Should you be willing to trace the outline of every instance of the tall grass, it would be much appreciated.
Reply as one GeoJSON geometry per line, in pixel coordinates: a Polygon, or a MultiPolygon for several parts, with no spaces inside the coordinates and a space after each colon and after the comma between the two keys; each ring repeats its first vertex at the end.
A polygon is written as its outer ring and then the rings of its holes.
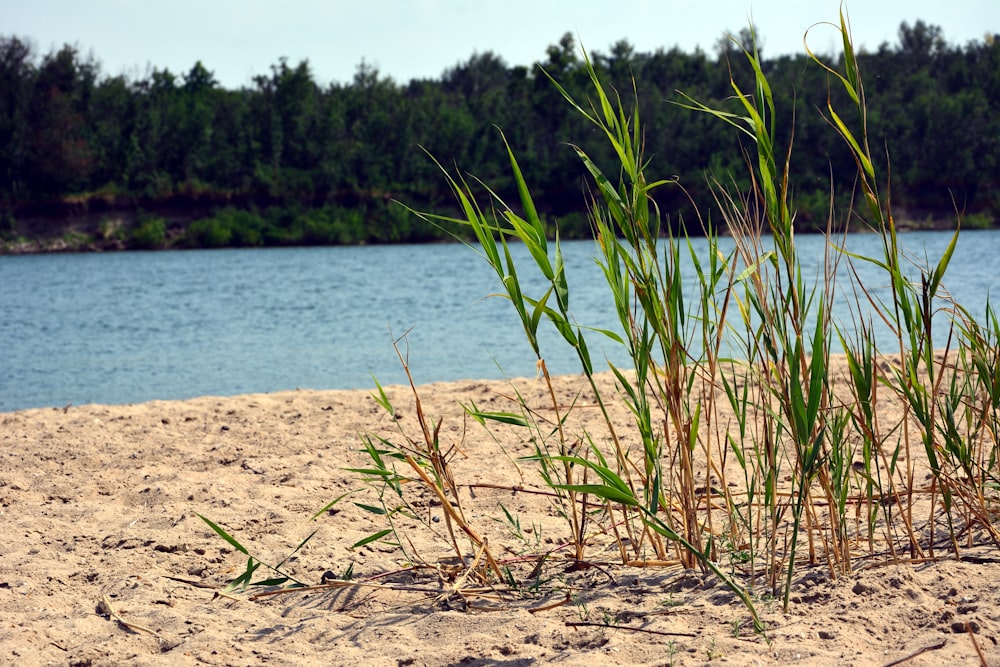
{"type": "MultiPolygon", "coordinates": [[[[708,239],[709,252],[699,257],[691,243],[671,235],[652,197],[654,189],[681,185],[647,176],[639,112],[606,87],[584,53],[592,81],[591,100],[582,103],[553,81],[567,101],[599,130],[619,160],[611,177],[581,147],[573,146],[592,180],[591,216],[597,254],[623,335],[599,332],[627,350],[631,368],[608,366],[618,382],[616,396],[600,396],[583,329],[572,318],[557,239],[550,249],[511,146],[508,150],[521,208],[512,207],[486,188],[491,205],[482,208],[471,185],[461,176],[448,177],[466,215],[462,221],[421,213],[429,222],[463,224],[473,229],[487,263],[495,270],[545,371],[536,330],[547,319],[580,354],[581,366],[601,404],[620,399],[630,408],[641,448],[623,449],[613,421],[606,420],[611,449],[605,450],[587,433],[588,447],[537,453],[546,483],[565,493],[570,508],[588,494],[609,502],[604,519],[638,537],[618,546],[625,562],[648,550],[663,559],[671,549],[685,565],[712,571],[742,599],[757,622],[749,590],[780,595],[787,610],[797,568],[804,564],[821,565],[838,577],[885,549],[893,559],[933,556],[942,526],[955,555],[962,535],[972,544],[974,528],[996,542],[996,369],[996,318],[991,308],[985,326],[948,299],[942,282],[959,233],[932,266],[906,259],[868,142],[867,102],[846,16],[837,23],[845,53],[838,69],[809,53],[849,95],[848,114],[828,103],[823,113],[856,159],[857,174],[837,174],[834,188],[856,181],[862,208],[838,214],[831,205],[827,254],[819,277],[806,276],[795,244],[795,205],[789,183],[794,146],[781,146],[774,98],[756,51],[743,52],[753,77],[750,90],[732,81],[733,108],[716,108],[684,95],[680,105],[710,114],[745,138],[748,191],[715,181],[715,202],[722,211],[723,232],[735,238],[735,252],[721,253],[717,230],[695,220],[708,239]],[[525,244],[550,287],[543,295],[527,296],[506,246],[512,239],[525,244]],[[852,255],[843,234],[848,217],[860,217],[883,240],[880,257],[852,255]],[[854,264],[869,262],[884,272],[892,291],[885,301],[855,278],[854,264]],[[849,322],[833,321],[833,304],[851,293],[858,303],[849,322]],[[875,347],[875,322],[889,327],[897,343],[891,351],[875,347]],[[848,367],[845,378],[831,375],[831,346],[838,342],[848,367]],[[933,329],[938,310],[951,315],[952,328],[943,338],[933,329]],[[681,261],[693,262],[698,280],[684,285],[681,261]],[[731,575],[718,568],[723,543],[734,566],[731,575]],[[930,468],[930,487],[917,484],[919,466],[930,468]],[[562,463],[558,480],[549,472],[562,463]],[[948,340],[943,353],[934,346],[948,340]]],[[[582,521],[569,521],[580,558],[586,536],[582,521]]]]}
{"type": "MultiPolygon", "coordinates": [[[[464,217],[413,211],[432,225],[471,228],[476,245],[517,314],[549,396],[550,420],[518,393],[515,411],[497,412],[465,407],[476,421],[521,431],[535,449],[529,458],[563,518],[575,560],[585,561],[591,544],[611,542],[624,567],[674,562],[709,573],[723,583],[747,609],[756,630],[764,631],[754,600],[773,595],[788,609],[797,574],[805,567],[823,567],[836,579],[864,564],[959,556],[967,546],[1000,540],[997,524],[1000,483],[1000,318],[988,303],[984,322],[948,297],[943,280],[959,234],[933,264],[910,261],[903,253],[892,214],[886,175],[879,174],[869,145],[864,85],[844,14],[837,23],[845,54],[837,66],[812,57],[849,96],[847,112],[828,102],[823,113],[856,159],[856,174],[836,174],[832,187],[856,186],[861,207],[840,213],[831,205],[822,273],[807,276],[795,240],[795,200],[788,181],[794,166],[794,145],[779,146],[779,114],[757,52],[744,51],[753,84],[747,90],[732,79],[732,107],[717,108],[683,95],[679,103],[695,113],[708,113],[744,139],[747,177],[715,180],[715,202],[723,214],[717,227],[700,220],[683,221],[708,237],[708,251],[700,254],[686,237],[672,234],[668,214],[656,206],[653,192],[682,184],[649,176],[638,109],[605,85],[584,51],[591,84],[589,100],[577,100],[554,79],[552,83],[610,146],[618,162],[599,166],[582,146],[572,146],[590,177],[590,218],[617,331],[592,329],[576,321],[559,240],[539,217],[513,148],[504,139],[518,195],[517,203],[506,202],[486,184],[442,168],[464,217]],[[548,372],[539,330],[550,325],[578,355],[581,372],[604,417],[603,432],[576,432],[567,425],[574,406],[560,403],[548,372]],[[604,393],[589,341],[595,336],[626,351],[628,367],[607,364],[616,390],[604,393]],[[882,254],[871,257],[851,253],[843,229],[856,216],[882,238],[882,254]],[[885,299],[858,279],[854,267],[863,261],[879,268],[891,289],[885,299]],[[887,326],[895,340],[891,350],[877,347],[875,327],[887,326]],[[613,421],[608,408],[617,401],[629,409],[631,424],[613,421]],[[852,299],[850,321],[834,320],[834,302],[852,299]],[[510,243],[522,243],[532,259],[522,267],[513,260],[510,243]],[[528,293],[523,277],[533,271],[544,279],[541,293],[528,293]],[[719,234],[733,236],[736,249],[724,253],[719,234]],[[695,280],[684,282],[683,263],[693,264],[695,280]],[[946,314],[947,331],[937,332],[938,314],[946,314]]],[[[390,541],[405,551],[408,543],[392,517],[418,514],[405,500],[402,481],[417,481],[447,508],[445,542],[480,580],[509,580],[512,575],[491,556],[489,542],[468,523],[435,426],[423,416],[415,384],[420,435],[397,441],[365,436],[364,447],[374,465],[357,471],[377,489],[378,505],[361,505],[390,523],[369,539],[390,541]]],[[[391,413],[394,409],[380,387],[376,400],[391,413]]]]}

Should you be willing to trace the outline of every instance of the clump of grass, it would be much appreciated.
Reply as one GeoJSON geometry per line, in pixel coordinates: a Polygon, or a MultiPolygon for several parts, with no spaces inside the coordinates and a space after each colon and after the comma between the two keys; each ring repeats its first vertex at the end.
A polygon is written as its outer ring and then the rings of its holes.
{"type": "MultiPolygon", "coordinates": [[[[423,213],[417,214],[434,224],[470,226],[479,242],[485,259],[497,274],[520,319],[549,390],[556,419],[559,445],[556,452],[539,450],[531,459],[539,464],[543,480],[565,500],[576,557],[582,561],[587,538],[584,516],[579,509],[591,495],[606,503],[605,523],[624,526],[630,548],[614,530],[623,562],[631,562],[648,548],[662,561],[672,549],[684,564],[713,572],[747,607],[758,630],[763,628],[747,590],[716,563],[716,555],[699,514],[699,506],[710,501],[710,485],[698,494],[693,453],[698,443],[703,401],[709,401],[712,384],[704,381],[704,368],[691,358],[680,269],[680,244],[669,238],[665,251],[661,246],[660,213],[652,203],[650,192],[670,182],[646,180],[638,118],[629,117],[619,99],[614,104],[584,53],[597,101],[589,110],[579,105],[557,82],[553,82],[571,105],[602,131],[620,159],[622,176],[615,186],[579,146],[576,150],[593,179],[597,193],[591,209],[600,262],[624,336],[608,331],[596,332],[625,347],[632,362],[631,375],[612,365],[619,389],[618,397],[631,410],[642,444],[638,461],[622,445],[606,407],[607,401],[597,384],[585,329],[574,321],[569,306],[570,293],[557,237],[551,251],[516,159],[508,144],[512,173],[518,188],[523,216],[490,190],[492,205],[488,213],[477,203],[473,190],[462,177],[447,177],[467,218],[458,219],[423,213]],[[570,443],[538,342],[537,328],[547,319],[578,354],[584,374],[603,414],[612,450],[605,453],[588,432],[570,443]],[[536,268],[548,282],[548,289],[538,297],[525,294],[508,246],[508,239],[526,244],[536,268]]],[[[703,331],[718,351],[719,339],[712,325],[720,309],[713,292],[726,273],[713,259],[702,281],[703,331]]],[[[709,368],[717,357],[709,356],[709,368]]]]}
{"type": "Polygon", "coordinates": [[[399,348],[399,341],[393,342],[410,384],[415,402],[420,433],[417,438],[411,437],[396,421],[397,412],[383,388],[376,382],[377,392],[376,401],[396,423],[401,441],[391,440],[387,437],[363,435],[364,450],[371,461],[370,467],[350,469],[377,490],[378,506],[357,502],[359,508],[388,520],[389,527],[373,533],[354,544],[353,548],[388,538],[407,555],[408,561],[413,564],[425,564],[424,560],[393,520],[398,514],[417,522],[452,549],[462,570],[474,573],[484,582],[494,575],[496,580],[502,579],[503,574],[486,541],[467,520],[450,464],[455,449],[443,448],[440,439],[441,420],[433,424],[424,413],[417,388],[410,373],[406,357],[399,348]],[[440,534],[430,513],[417,509],[409,497],[419,494],[403,490],[410,482],[429,494],[435,504],[441,508],[446,533],[440,534]],[[471,565],[466,559],[466,551],[460,544],[460,537],[469,541],[475,555],[471,565]]]}
{"type": "MultiPolygon", "coordinates": [[[[867,100],[845,15],[834,26],[841,36],[845,55],[837,68],[812,57],[849,96],[849,116],[828,102],[823,113],[855,158],[858,173],[838,176],[832,187],[855,181],[862,206],[839,214],[831,204],[822,272],[808,276],[795,242],[795,200],[788,183],[794,164],[793,145],[779,146],[778,113],[757,52],[744,50],[751,88],[732,82],[732,108],[717,108],[683,95],[680,104],[740,132],[746,145],[746,177],[714,180],[715,202],[723,212],[721,228],[696,220],[707,239],[707,252],[699,253],[689,238],[674,236],[652,193],[681,184],[648,176],[637,104],[628,105],[605,85],[584,51],[593,98],[583,103],[552,82],[614,152],[613,171],[596,163],[584,147],[572,146],[591,179],[590,218],[617,331],[590,328],[575,319],[558,234],[549,239],[513,149],[502,135],[519,200],[512,206],[484,183],[443,169],[464,217],[413,211],[441,229],[467,228],[518,316],[550,401],[546,419],[515,388],[512,412],[464,407],[477,422],[518,430],[534,449],[521,463],[533,464],[566,528],[573,559],[582,564],[595,544],[616,550],[624,567],[675,562],[718,578],[746,608],[756,632],[765,628],[753,600],[780,599],[787,611],[796,575],[804,567],[824,567],[833,578],[848,575],[863,560],[932,559],[942,543],[954,557],[967,545],[988,541],[1000,547],[997,524],[1000,489],[1000,319],[988,303],[983,323],[948,297],[943,281],[959,232],[934,264],[907,260],[868,143],[867,100]],[[602,433],[572,430],[569,419],[577,403],[559,403],[538,332],[546,324],[576,352],[592,400],[603,416],[602,433]],[[595,336],[626,351],[627,368],[608,363],[616,391],[602,392],[589,341],[595,336]],[[848,252],[844,233],[850,218],[859,218],[881,237],[883,253],[873,257],[848,252]],[[885,298],[857,279],[857,263],[869,263],[883,273],[891,290],[885,298]],[[834,302],[853,297],[850,321],[834,320],[834,302]],[[876,326],[887,326],[894,340],[891,351],[877,347],[876,326]],[[842,377],[831,373],[835,342],[842,350],[847,370],[842,377]],[[612,403],[624,404],[632,418],[627,426],[610,418],[612,403]],[[541,293],[529,293],[523,278],[530,270],[544,278],[541,293]],[[524,267],[513,260],[510,243],[523,243],[531,258],[524,267]],[[720,233],[734,237],[735,249],[724,253],[720,233]],[[920,465],[930,470],[930,485],[917,483],[920,465]],[[620,433],[625,428],[639,443],[630,448],[620,433]],[[694,267],[694,280],[685,279],[684,262],[694,267]]],[[[382,539],[400,548],[412,564],[421,562],[397,517],[408,517],[448,545],[467,577],[516,585],[508,568],[493,557],[488,541],[467,522],[439,428],[422,413],[417,387],[407,370],[421,430],[415,438],[400,430],[401,441],[365,435],[362,442],[372,465],[354,470],[375,490],[376,503],[356,503],[388,523],[355,546],[382,539]],[[444,507],[445,532],[423,519],[403,487],[415,483],[444,507]]],[[[519,518],[501,506],[509,531],[526,546],[519,518]]],[[[376,400],[391,416],[396,410],[378,383],[376,400]]]]}
{"type": "MultiPolygon", "coordinates": [[[[631,539],[618,545],[625,562],[648,547],[661,559],[672,549],[684,565],[713,572],[743,600],[757,625],[759,620],[739,576],[722,573],[716,565],[720,543],[728,544],[750,587],[765,585],[788,609],[795,571],[803,563],[824,565],[834,577],[849,573],[858,557],[857,543],[867,543],[869,558],[884,544],[897,559],[904,548],[914,558],[934,552],[934,529],[943,519],[951,545],[975,522],[994,540],[996,445],[990,375],[982,373],[996,347],[991,333],[949,300],[941,285],[959,233],[932,267],[905,261],[888,202],[882,197],[867,137],[867,102],[845,15],[837,25],[845,51],[840,71],[813,57],[847,91],[856,119],[848,123],[830,102],[823,113],[854,155],[863,209],[838,220],[832,204],[822,274],[806,277],[795,243],[795,207],[788,176],[793,166],[793,146],[778,147],[779,128],[769,83],[755,51],[744,51],[753,78],[750,91],[731,81],[736,110],[715,108],[683,95],[682,106],[713,116],[742,133],[752,147],[747,153],[748,191],[716,181],[716,200],[736,251],[722,253],[716,230],[702,224],[709,250],[700,258],[691,243],[672,236],[652,198],[654,189],[680,185],[647,177],[637,105],[627,110],[615,92],[606,89],[584,53],[593,84],[591,104],[578,103],[554,80],[568,102],[597,128],[618,158],[618,179],[609,178],[582,147],[573,147],[592,178],[591,216],[598,256],[622,333],[597,332],[625,348],[632,365],[627,371],[610,364],[619,389],[615,397],[600,396],[584,334],[594,333],[576,323],[568,307],[570,290],[562,269],[557,237],[551,254],[511,147],[507,146],[522,208],[514,209],[486,187],[491,206],[482,208],[464,177],[447,176],[466,216],[459,220],[421,213],[431,223],[470,226],[518,313],[543,370],[536,329],[546,318],[579,353],[583,372],[602,407],[610,400],[623,400],[634,417],[632,428],[643,444],[634,452],[622,447],[613,421],[607,420],[609,451],[586,433],[587,447],[535,455],[548,485],[565,492],[571,505],[590,495],[609,503],[603,520],[624,526],[631,539]],[[869,257],[848,253],[842,231],[851,215],[863,218],[883,239],[883,256],[869,257]],[[507,247],[509,240],[524,243],[550,287],[543,295],[526,296],[507,247]],[[915,483],[919,454],[910,445],[917,439],[933,477],[929,540],[921,536],[912,509],[925,494],[915,483]],[[935,356],[934,314],[960,315],[958,364],[935,356]],[[884,302],[855,278],[855,262],[870,262],[886,273],[892,292],[884,302]],[[838,277],[871,309],[856,309],[853,324],[833,321],[833,301],[844,297],[838,277]],[[875,347],[872,318],[889,326],[899,347],[890,352],[875,347]],[[831,343],[839,341],[850,369],[845,382],[831,376],[831,343]],[[901,419],[885,424],[878,407],[891,399],[901,406],[901,419]],[[690,255],[697,281],[684,285],[681,256],[690,255]],[[720,397],[735,416],[730,424],[720,424],[720,397]],[[546,472],[561,462],[566,475],[556,481],[546,472]],[[736,470],[743,492],[731,491],[728,482],[736,470]],[[961,503],[963,528],[957,526],[956,503],[961,503]]],[[[580,558],[586,535],[577,521],[571,530],[580,558]]]]}
{"type": "MultiPolygon", "coordinates": [[[[313,531],[294,548],[286,557],[276,564],[271,564],[251,553],[249,549],[222,527],[203,515],[197,515],[219,536],[240,553],[247,557],[247,561],[244,571],[232,580],[226,587],[225,592],[243,592],[252,587],[267,587],[284,586],[290,588],[302,588],[308,586],[284,570],[285,564],[309,542],[315,535],[317,531],[313,531]],[[254,578],[262,568],[271,575],[264,578],[254,578]]],[[[327,506],[330,507],[338,501],[334,501],[327,506]]]]}

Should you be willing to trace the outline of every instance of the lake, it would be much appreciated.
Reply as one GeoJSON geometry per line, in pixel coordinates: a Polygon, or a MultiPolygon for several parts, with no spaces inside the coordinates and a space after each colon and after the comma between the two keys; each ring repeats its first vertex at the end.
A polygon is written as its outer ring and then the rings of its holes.
{"type": "MultiPolygon", "coordinates": [[[[96,402],[113,404],[306,388],[321,389],[374,388],[373,376],[386,385],[406,381],[391,341],[406,333],[402,348],[417,383],[533,375],[536,363],[509,301],[484,298],[498,289],[497,277],[473,249],[457,244],[0,256],[0,411],[96,402]]],[[[983,313],[987,294],[1000,283],[1000,231],[963,231],[945,283],[957,300],[978,316],[983,313]]],[[[564,243],[572,312],[581,324],[610,328],[614,320],[601,273],[594,262],[592,241],[564,243]]],[[[952,236],[943,232],[913,232],[901,236],[905,247],[920,257],[938,258],[952,236]]],[[[542,339],[542,352],[552,373],[578,373],[576,358],[551,332],[542,339]]],[[[621,364],[624,352],[592,333],[588,339],[597,365],[605,354],[621,364]]],[[[823,237],[796,237],[802,258],[822,261],[823,237]]],[[[875,235],[852,235],[850,249],[878,253],[875,235]]],[[[529,265],[523,246],[512,248],[526,279],[529,265]]],[[[876,288],[885,281],[865,265],[858,266],[876,288]]],[[[706,242],[695,238],[694,247],[703,254],[706,242]]]]}

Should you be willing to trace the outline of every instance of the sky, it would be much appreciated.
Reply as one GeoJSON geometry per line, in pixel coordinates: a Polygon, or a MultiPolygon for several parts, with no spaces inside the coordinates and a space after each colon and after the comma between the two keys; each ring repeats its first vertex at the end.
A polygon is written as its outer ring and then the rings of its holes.
{"type": "MultiPolygon", "coordinates": [[[[466,61],[475,53],[494,52],[510,66],[531,65],[546,58],[546,49],[569,31],[589,52],[606,52],[618,39],[627,39],[640,53],[675,47],[690,53],[697,47],[711,54],[721,35],[738,31],[753,21],[762,40],[764,57],[803,52],[802,37],[808,27],[818,22],[837,21],[842,0],[531,0],[47,0],[0,0],[0,34],[29,39],[41,55],[68,43],[100,61],[102,75],[143,79],[151,66],[184,75],[199,59],[225,89],[252,86],[255,75],[267,75],[283,56],[294,66],[307,59],[317,83],[349,83],[362,61],[402,84],[416,78],[437,79],[447,69],[466,61]]],[[[941,27],[947,42],[962,45],[1000,31],[1000,2],[993,0],[859,0],[843,3],[852,25],[856,46],[875,50],[883,41],[896,45],[899,23],[920,20],[941,27]]],[[[820,27],[810,32],[810,47],[821,54],[839,51],[833,29],[820,27]]]]}

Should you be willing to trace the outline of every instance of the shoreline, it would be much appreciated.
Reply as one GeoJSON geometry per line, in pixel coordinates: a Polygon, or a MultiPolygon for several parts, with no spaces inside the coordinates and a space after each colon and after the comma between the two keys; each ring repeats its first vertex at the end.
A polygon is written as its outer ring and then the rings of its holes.
{"type": "MultiPolygon", "coordinates": [[[[44,235],[19,232],[21,223],[5,237],[0,237],[0,256],[44,255],[49,254],[83,254],[113,252],[165,252],[191,250],[220,250],[240,248],[347,247],[377,244],[396,245],[454,243],[459,242],[447,237],[438,237],[396,241],[359,239],[352,242],[312,242],[306,241],[251,245],[235,243],[223,245],[200,245],[187,238],[187,231],[193,222],[211,219],[207,213],[201,216],[179,216],[170,211],[162,217],[166,226],[164,241],[150,247],[127,237],[126,230],[134,230],[140,217],[136,209],[63,218],[31,218],[22,224],[26,229],[45,228],[49,231],[44,235]]],[[[956,227],[950,214],[926,215],[921,218],[906,219],[905,213],[896,222],[898,232],[954,232],[956,227]]],[[[989,226],[963,228],[963,231],[1000,230],[1000,222],[989,226]]],[[[804,228],[796,231],[797,234],[818,235],[825,233],[824,229],[804,228]]],[[[874,233],[861,225],[848,230],[852,234],[874,233]]],[[[563,240],[592,240],[588,236],[568,235],[563,240]]],[[[700,236],[699,230],[694,229],[691,236],[700,236]]]]}
{"type": "MultiPolygon", "coordinates": [[[[359,394],[370,396],[378,390],[373,383],[370,387],[360,387],[319,389],[306,387],[225,394],[204,394],[175,398],[153,398],[125,402],[109,403],[94,401],[82,403],[69,402],[61,404],[36,406],[12,409],[0,408],[0,416],[31,411],[65,411],[80,408],[127,408],[152,403],[175,403],[198,402],[213,400],[242,400],[300,394],[359,394]]],[[[434,380],[426,382],[418,382],[416,386],[418,391],[442,388],[446,390],[453,385],[473,386],[482,385],[508,386],[512,383],[516,385],[538,381],[538,376],[515,375],[507,378],[462,378],[450,380],[434,380]]],[[[834,374],[845,380],[846,356],[843,352],[830,353],[831,369],[834,374]]],[[[585,375],[581,372],[552,374],[553,380],[561,384],[583,382],[585,375]]],[[[397,382],[383,385],[383,389],[409,393],[410,385],[397,382]]],[[[614,374],[610,369],[595,372],[595,377],[610,381],[614,374]]],[[[898,363],[899,353],[895,352],[883,356],[885,360],[898,363]]],[[[935,360],[940,363],[945,350],[936,348],[934,354],[935,360]]],[[[626,367],[620,369],[629,377],[634,376],[634,370],[626,367]]],[[[956,353],[953,348],[949,354],[956,353]]]]}

